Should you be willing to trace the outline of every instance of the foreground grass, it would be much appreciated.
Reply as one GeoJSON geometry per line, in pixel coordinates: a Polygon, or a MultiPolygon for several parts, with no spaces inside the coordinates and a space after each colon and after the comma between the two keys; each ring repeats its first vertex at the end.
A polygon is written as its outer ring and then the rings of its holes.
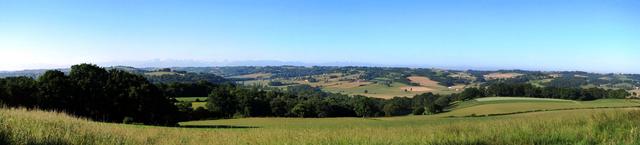
{"type": "Polygon", "coordinates": [[[640,101],[632,99],[602,99],[591,101],[578,101],[557,99],[537,98],[515,97],[488,97],[486,98],[480,98],[475,100],[458,103],[456,107],[450,112],[444,113],[440,115],[453,116],[463,116],[478,115],[478,116],[494,114],[505,114],[517,112],[539,111],[550,110],[577,109],[611,108],[626,107],[640,107],[640,101]]]}
{"type": "Polygon", "coordinates": [[[383,118],[333,118],[313,119],[291,118],[253,118],[226,120],[185,122],[184,125],[223,125],[254,126],[259,128],[229,129],[212,129],[178,128],[127,125],[93,122],[68,116],[60,113],[28,110],[24,109],[0,109],[0,144],[163,144],[639,144],[640,136],[637,132],[640,126],[640,110],[634,109],[610,109],[554,111],[490,117],[474,118],[446,118],[439,116],[414,116],[383,118]]]}

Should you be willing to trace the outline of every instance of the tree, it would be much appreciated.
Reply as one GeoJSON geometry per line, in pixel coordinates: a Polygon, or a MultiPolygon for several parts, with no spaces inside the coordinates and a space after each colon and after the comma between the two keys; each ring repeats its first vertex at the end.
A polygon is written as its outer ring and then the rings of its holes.
{"type": "Polygon", "coordinates": [[[298,117],[309,117],[314,116],[314,112],[313,107],[308,103],[302,102],[297,104],[291,109],[291,113],[298,117]]]}
{"type": "Polygon", "coordinates": [[[10,77],[4,79],[4,86],[3,84],[4,91],[3,96],[0,96],[0,101],[9,106],[18,106],[33,107],[37,103],[36,99],[37,91],[37,85],[35,80],[31,78],[27,77],[10,77]]]}
{"type": "Polygon", "coordinates": [[[89,116],[92,118],[110,118],[105,114],[101,112],[106,112],[112,109],[110,104],[111,102],[107,96],[104,87],[108,77],[108,72],[105,70],[95,65],[91,64],[80,64],[72,66],[69,75],[70,80],[74,83],[73,86],[77,89],[75,89],[71,104],[74,105],[69,106],[74,113],[83,116],[89,116]]]}
{"type": "Polygon", "coordinates": [[[354,110],[357,116],[368,117],[372,117],[379,113],[379,108],[377,107],[377,103],[371,98],[363,96],[357,95],[358,96],[354,96],[353,103],[354,110]]]}
{"type": "Polygon", "coordinates": [[[236,113],[237,109],[237,103],[236,97],[231,94],[229,90],[233,87],[230,86],[223,86],[215,88],[208,96],[207,108],[211,111],[218,114],[223,115],[221,116],[229,118],[231,117],[236,113]]]}
{"type": "Polygon", "coordinates": [[[484,96],[484,94],[480,89],[476,88],[467,88],[459,94],[460,100],[464,101],[466,100],[470,100],[475,98],[484,96]]]}
{"type": "Polygon", "coordinates": [[[38,79],[38,89],[39,91],[38,106],[43,109],[62,109],[70,105],[72,105],[70,101],[72,98],[72,92],[73,88],[72,84],[67,76],[63,72],[56,70],[50,70],[41,75],[38,79]]]}
{"type": "Polygon", "coordinates": [[[291,101],[290,101],[283,97],[279,97],[275,98],[270,101],[271,111],[274,116],[282,117],[284,116],[288,116],[289,114],[289,109],[290,111],[292,107],[288,107],[291,105],[289,105],[291,101]]]}
{"type": "Polygon", "coordinates": [[[412,113],[414,115],[423,115],[425,112],[425,107],[418,107],[420,108],[415,108],[412,113]]]}

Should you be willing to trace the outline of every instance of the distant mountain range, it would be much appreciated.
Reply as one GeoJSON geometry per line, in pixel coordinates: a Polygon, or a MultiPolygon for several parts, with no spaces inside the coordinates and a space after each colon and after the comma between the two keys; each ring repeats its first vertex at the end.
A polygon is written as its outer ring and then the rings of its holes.
{"type": "MultiPolygon", "coordinates": [[[[488,71],[497,70],[516,70],[512,68],[490,67],[460,66],[440,66],[418,65],[419,64],[411,65],[378,64],[374,63],[356,62],[327,62],[315,63],[295,61],[264,60],[229,61],[213,61],[191,60],[163,59],[153,59],[155,60],[132,61],[122,61],[102,62],[94,63],[103,67],[110,67],[121,68],[138,69],[148,71],[152,71],[161,68],[170,68],[193,67],[213,67],[236,66],[312,66],[335,66],[339,67],[348,66],[382,67],[397,67],[420,68],[438,68],[448,70],[484,70],[488,71]]],[[[15,76],[36,76],[47,70],[54,69],[60,70],[64,72],[68,71],[69,68],[59,67],[64,65],[52,65],[48,68],[43,66],[43,69],[33,69],[13,71],[0,71],[0,77],[15,76]]],[[[554,71],[552,70],[531,70],[534,71],[554,71]]]]}

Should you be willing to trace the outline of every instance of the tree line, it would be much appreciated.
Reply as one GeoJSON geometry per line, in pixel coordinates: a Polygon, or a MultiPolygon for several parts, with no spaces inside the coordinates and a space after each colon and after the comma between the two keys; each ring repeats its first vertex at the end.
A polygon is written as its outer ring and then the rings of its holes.
{"type": "Polygon", "coordinates": [[[625,98],[631,95],[630,93],[622,89],[617,89],[589,88],[567,87],[539,87],[529,84],[517,84],[499,83],[489,85],[477,88],[468,88],[456,96],[463,100],[467,100],[480,97],[497,96],[517,96],[526,97],[547,98],[551,98],[575,100],[587,101],[591,100],[611,98],[615,98],[620,99],[625,98]]]}
{"type": "Polygon", "coordinates": [[[72,115],[89,118],[97,121],[114,122],[121,122],[126,121],[155,125],[175,125],[179,119],[179,112],[169,97],[165,96],[161,90],[142,76],[115,69],[107,70],[92,64],[80,64],[72,66],[68,75],[58,70],[48,70],[42,75],[35,79],[28,77],[10,77],[0,79],[0,102],[5,105],[11,107],[22,107],[61,111],[72,115]]]}
{"type": "MultiPolygon", "coordinates": [[[[247,86],[232,84],[212,84],[200,83],[198,87],[193,87],[207,90],[211,90],[206,105],[208,109],[200,108],[191,108],[190,102],[181,102],[186,104],[182,104],[178,103],[179,109],[187,113],[190,120],[217,118],[256,117],[367,117],[396,116],[412,114],[417,115],[439,113],[445,111],[454,99],[451,95],[440,95],[429,93],[418,95],[411,98],[405,97],[397,97],[390,99],[373,98],[359,95],[351,96],[343,94],[325,92],[316,87],[305,85],[301,85],[289,86],[284,89],[275,88],[255,85],[251,86],[247,86]]],[[[176,87],[190,87],[190,85],[167,85],[166,90],[190,90],[186,89],[173,88],[176,87]]]]}

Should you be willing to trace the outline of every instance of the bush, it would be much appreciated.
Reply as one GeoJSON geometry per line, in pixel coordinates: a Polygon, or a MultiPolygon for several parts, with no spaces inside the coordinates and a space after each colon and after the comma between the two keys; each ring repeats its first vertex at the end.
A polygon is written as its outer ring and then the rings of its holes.
{"type": "Polygon", "coordinates": [[[124,117],[123,121],[122,122],[122,123],[127,124],[134,124],[134,118],[132,117],[124,117]]]}
{"type": "Polygon", "coordinates": [[[414,109],[412,113],[414,115],[423,115],[425,111],[425,108],[424,107],[421,107],[414,109]]]}

